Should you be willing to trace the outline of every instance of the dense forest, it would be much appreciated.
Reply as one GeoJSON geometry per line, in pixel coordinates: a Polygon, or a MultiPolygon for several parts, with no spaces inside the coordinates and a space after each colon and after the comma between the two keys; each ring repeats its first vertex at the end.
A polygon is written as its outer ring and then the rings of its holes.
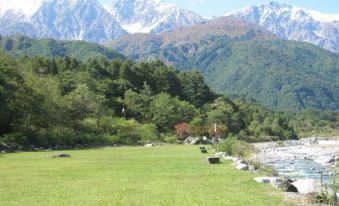
{"type": "Polygon", "coordinates": [[[9,147],[22,149],[41,146],[76,145],[107,145],[136,144],[141,142],[158,141],[174,142],[184,139],[189,136],[201,136],[225,138],[232,134],[243,140],[254,142],[270,139],[277,140],[296,138],[310,131],[334,130],[338,125],[339,113],[329,112],[306,111],[298,114],[273,111],[255,103],[246,103],[239,99],[233,101],[227,97],[213,93],[206,84],[200,71],[181,72],[159,61],[137,63],[122,59],[108,60],[104,57],[98,58],[92,58],[82,61],[67,56],[54,58],[25,56],[15,59],[4,52],[0,52],[0,147],[9,147]],[[215,133],[215,124],[217,128],[215,133]]]}
{"type": "Polygon", "coordinates": [[[114,59],[119,58],[123,60],[124,56],[113,50],[99,45],[98,44],[81,41],[60,41],[52,39],[34,39],[23,36],[19,36],[7,37],[0,35],[0,48],[4,50],[9,54],[14,57],[22,57],[26,55],[33,56],[41,56],[53,58],[58,57],[63,57],[67,56],[76,58],[81,60],[85,60],[89,58],[97,58],[103,56],[109,59],[114,59]]]}

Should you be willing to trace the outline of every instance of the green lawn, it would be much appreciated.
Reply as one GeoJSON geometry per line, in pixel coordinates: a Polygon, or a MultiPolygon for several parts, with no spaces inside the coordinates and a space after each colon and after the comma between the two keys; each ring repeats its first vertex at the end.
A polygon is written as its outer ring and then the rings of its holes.
{"type": "Polygon", "coordinates": [[[68,159],[57,159],[50,157],[61,152],[48,152],[20,153],[0,155],[0,205],[8,206],[15,205],[36,206],[41,205],[45,206],[56,205],[74,206],[95,205],[127,205],[150,206],[173,205],[177,206],[192,205],[214,206],[221,205],[247,206],[264,205],[273,206],[290,205],[282,201],[281,195],[268,186],[256,184],[251,173],[237,171],[227,162],[217,165],[210,165],[205,162],[206,155],[201,154],[197,146],[162,146],[151,148],[109,148],[89,150],[66,151],[73,156],[68,159]]]}

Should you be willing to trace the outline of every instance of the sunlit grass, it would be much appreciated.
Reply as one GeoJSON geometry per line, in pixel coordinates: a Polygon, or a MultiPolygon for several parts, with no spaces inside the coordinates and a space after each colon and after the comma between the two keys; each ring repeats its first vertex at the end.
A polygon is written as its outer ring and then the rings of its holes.
{"type": "Polygon", "coordinates": [[[72,151],[66,151],[73,156],[68,159],[60,159],[50,157],[61,152],[43,152],[7,154],[0,156],[0,204],[5,206],[16,205],[34,206],[41,205],[82,205],[142,205],[148,206],[171,205],[181,206],[186,205],[232,205],[237,206],[242,205],[246,206],[265,205],[273,206],[284,205],[290,205],[282,201],[280,193],[267,186],[254,183],[252,173],[236,171],[229,163],[224,162],[218,165],[210,165],[205,162],[206,155],[201,154],[197,146],[163,146],[152,148],[107,148],[94,150],[72,151]]]}

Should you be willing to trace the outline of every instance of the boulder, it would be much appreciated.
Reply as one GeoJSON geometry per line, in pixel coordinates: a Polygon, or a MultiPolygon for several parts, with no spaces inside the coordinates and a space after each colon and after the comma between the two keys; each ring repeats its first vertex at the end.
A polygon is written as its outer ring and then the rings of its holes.
{"type": "Polygon", "coordinates": [[[212,144],[212,141],[205,136],[203,138],[203,143],[206,144],[212,144]]]}
{"type": "Polygon", "coordinates": [[[189,137],[185,139],[184,143],[187,144],[195,145],[200,143],[200,138],[198,137],[189,137]]]}
{"type": "Polygon", "coordinates": [[[253,165],[248,165],[248,170],[251,171],[255,171],[257,168],[253,165]]]}
{"type": "Polygon", "coordinates": [[[220,158],[226,156],[226,153],[224,152],[219,152],[215,154],[214,157],[219,157],[220,158]]]}
{"type": "Polygon", "coordinates": [[[327,162],[328,164],[332,164],[336,162],[336,157],[334,156],[330,158],[327,162]]]}
{"type": "Polygon", "coordinates": [[[290,185],[292,182],[293,181],[287,178],[281,177],[258,177],[254,179],[254,180],[259,183],[269,184],[274,187],[280,189],[287,189],[290,185]]]}
{"type": "Polygon", "coordinates": [[[288,189],[288,191],[293,192],[295,191],[296,192],[303,194],[309,194],[311,193],[316,194],[320,194],[322,191],[322,185],[320,181],[319,180],[309,179],[305,179],[303,180],[298,180],[292,183],[291,184],[288,189]]]}
{"type": "Polygon", "coordinates": [[[192,145],[194,145],[199,144],[200,140],[200,138],[196,138],[194,139],[189,143],[192,145]]]}
{"type": "Polygon", "coordinates": [[[152,144],[147,144],[143,146],[145,147],[154,147],[154,144],[150,143],[152,144]]]}
{"type": "Polygon", "coordinates": [[[247,164],[245,160],[238,158],[235,159],[235,164],[247,164]]]}
{"type": "Polygon", "coordinates": [[[236,164],[236,169],[241,170],[248,170],[249,168],[247,164],[239,163],[241,164],[236,164]]]}
{"type": "Polygon", "coordinates": [[[210,164],[216,164],[220,163],[220,158],[218,157],[208,157],[207,160],[210,164]]]}
{"type": "Polygon", "coordinates": [[[71,155],[64,153],[61,154],[55,155],[54,154],[53,158],[70,158],[71,156],[71,155]]]}
{"type": "Polygon", "coordinates": [[[1,150],[1,153],[4,154],[7,152],[5,150],[1,150]]]}

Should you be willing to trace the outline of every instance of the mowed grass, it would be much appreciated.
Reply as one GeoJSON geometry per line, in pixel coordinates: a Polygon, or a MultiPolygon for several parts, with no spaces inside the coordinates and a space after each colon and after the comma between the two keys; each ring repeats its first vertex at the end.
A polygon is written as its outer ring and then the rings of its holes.
{"type": "Polygon", "coordinates": [[[189,205],[220,206],[232,205],[237,206],[248,206],[265,205],[269,206],[290,205],[283,200],[280,193],[265,185],[256,184],[253,180],[253,174],[246,172],[239,172],[232,167],[230,162],[224,162],[218,165],[208,165],[205,160],[206,155],[201,154],[197,146],[162,146],[151,148],[136,147],[118,148],[105,148],[101,149],[66,151],[73,156],[67,160],[50,157],[61,152],[30,152],[0,155],[0,205],[9,206],[13,205],[38,206],[63,205],[67,206],[82,205],[112,205],[117,206],[121,205],[156,206],[168,205],[183,206],[189,205]]]}

